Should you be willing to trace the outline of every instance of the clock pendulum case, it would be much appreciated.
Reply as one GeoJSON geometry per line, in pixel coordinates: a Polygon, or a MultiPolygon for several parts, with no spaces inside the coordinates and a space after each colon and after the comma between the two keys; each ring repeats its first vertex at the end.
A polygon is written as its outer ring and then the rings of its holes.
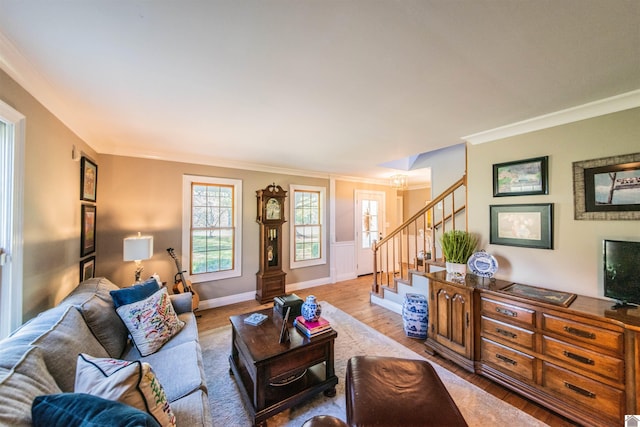
{"type": "Polygon", "coordinates": [[[274,183],[263,189],[256,191],[257,203],[257,216],[256,220],[260,226],[260,249],[259,260],[260,264],[256,283],[256,300],[262,304],[273,301],[274,297],[285,294],[285,274],[282,269],[282,226],[285,222],[285,212],[284,203],[287,191],[283,190],[280,186],[274,183]]]}

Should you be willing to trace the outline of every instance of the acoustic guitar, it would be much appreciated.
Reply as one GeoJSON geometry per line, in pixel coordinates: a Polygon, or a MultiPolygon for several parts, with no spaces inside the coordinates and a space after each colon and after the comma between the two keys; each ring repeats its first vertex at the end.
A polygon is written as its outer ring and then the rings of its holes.
{"type": "Polygon", "coordinates": [[[185,279],[184,274],[185,271],[182,268],[180,261],[176,255],[173,248],[168,248],[167,251],[174,261],[178,271],[174,277],[174,281],[173,292],[177,294],[181,293],[190,292],[192,295],[192,308],[194,312],[198,309],[200,298],[196,291],[192,287],[190,281],[185,279]]]}

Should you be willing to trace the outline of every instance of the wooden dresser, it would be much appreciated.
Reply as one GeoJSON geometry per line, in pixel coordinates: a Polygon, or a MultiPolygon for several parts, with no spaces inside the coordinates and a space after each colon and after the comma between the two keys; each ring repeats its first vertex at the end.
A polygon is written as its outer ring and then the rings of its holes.
{"type": "Polygon", "coordinates": [[[485,376],[557,412],[582,424],[599,426],[624,425],[624,414],[636,414],[640,407],[640,376],[636,374],[640,368],[640,310],[613,309],[610,301],[597,299],[578,295],[568,308],[519,296],[503,291],[514,282],[484,279],[469,274],[462,283],[448,280],[445,272],[425,274],[429,281],[429,325],[426,346],[429,353],[437,353],[467,369],[485,376]]]}

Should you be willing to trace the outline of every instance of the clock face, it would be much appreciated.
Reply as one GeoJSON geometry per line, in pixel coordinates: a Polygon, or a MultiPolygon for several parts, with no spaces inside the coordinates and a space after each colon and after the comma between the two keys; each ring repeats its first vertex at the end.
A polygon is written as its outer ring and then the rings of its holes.
{"type": "Polygon", "coordinates": [[[266,204],[266,219],[271,220],[276,220],[281,219],[281,209],[280,202],[274,198],[270,198],[266,204]]]}

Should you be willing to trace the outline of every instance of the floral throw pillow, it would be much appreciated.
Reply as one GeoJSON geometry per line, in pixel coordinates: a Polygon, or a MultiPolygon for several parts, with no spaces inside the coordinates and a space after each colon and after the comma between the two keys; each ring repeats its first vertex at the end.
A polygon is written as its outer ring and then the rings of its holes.
{"type": "Polygon", "coordinates": [[[85,354],[79,354],[77,362],[74,393],[84,393],[110,400],[118,401],[148,413],[162,426],[176,427],[175,418],[168,401],[164,390],[154,373],[149,363],[138,361],[129,361],[107,358],[95,358],[85,354]]]}
{"type": "Polygon", "coordinates": [[[140,301],[118,307],[116,311],[126,326],[136,347],[142,356],[146,356],[157,351],[170,339],[184,327],[184,322],[179,319],[173,308],[166,288],[162,288],[150,296],[140,301]]]}

